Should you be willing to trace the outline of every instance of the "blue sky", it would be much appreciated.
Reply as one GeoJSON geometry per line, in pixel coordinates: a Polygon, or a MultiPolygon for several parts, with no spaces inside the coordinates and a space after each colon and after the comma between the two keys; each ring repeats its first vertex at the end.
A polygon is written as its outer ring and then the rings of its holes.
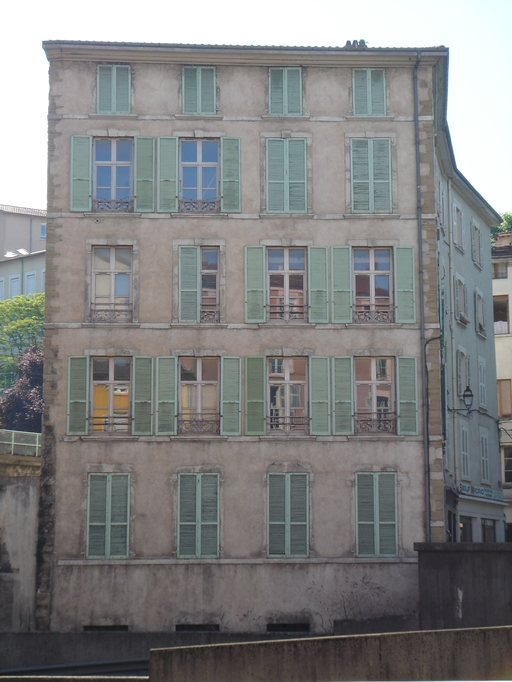
{"type": "Polygon", "coordinates": [[[46,201],[46,155],[47,61],[40,43],[48,39],[179,43],[343,46],[347,39],[365,39],[371,47],[420,47],[444,45],[450,48],[448,120],[458,168],[499,213],[512,210],[512,0],[314,0],[261,0],[251,3],[229,0],[183,2],[96,0],[76,4],[59,0],[28,0],[3,10],[3,35],[0,44],[0,68],[3,93],[0,117],[2,136],[0,175],[0,203],[44,209],[46,201]]]}

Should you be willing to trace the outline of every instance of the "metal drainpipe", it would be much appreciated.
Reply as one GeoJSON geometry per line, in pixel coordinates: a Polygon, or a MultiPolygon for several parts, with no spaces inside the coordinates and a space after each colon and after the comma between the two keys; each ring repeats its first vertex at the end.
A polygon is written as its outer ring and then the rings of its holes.
{"type": "Polygon", "coordinates": [[[426,542],[431,542],[431,508],[430,485],[429,436],[428,413],[428,394],[427,390],[428,382],[426,364],[426,347],[424,299],[424,279],[423,256],[422,225],[422,206],[420,160],[419,111],[418,72],[422,54],[419,50],[413,73],[414,105],[415,144],[416,158],[417,211],[419,278],[420,339],[421,351],[422,385],[423,444],[424,452],[425,498],[425,536],[426,542]]]}

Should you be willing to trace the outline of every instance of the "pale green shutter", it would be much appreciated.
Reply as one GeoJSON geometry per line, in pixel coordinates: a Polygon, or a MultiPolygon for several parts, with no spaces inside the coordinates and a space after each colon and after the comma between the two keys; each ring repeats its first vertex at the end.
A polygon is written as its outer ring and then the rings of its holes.
{"type": "Polygon", "coordinates": [[[129,503],[129,482],[130,478],[128,474],[111,474],[110,515],[110,527],[109,538],[110,542],[109,553],[109,558],[120,558],[128,556],[129,503]]]}
{"type": "Polygon", "coordinates": [[[182,86],[183,92],[182,96],[183,104],[183,114],[195,115],[199,113],[198,108],[198,67],[183,67],[183,77],[182,86]]]}
{"type": "Polygon", "coordinates": [[[133,398],[132,403],[133,425],[132,431],[133,435],[152,435],[152,427],[153,407],[152,403],[153,389],[153,359],[149,357],[138,356],[133,358],[133,398]]]}
{"type": "Polygon", "coordinates": [[[418,432],[418,414],[416,379],[417,374],[416,365],[416,358],[412,357],[397,357],[397,391],[398,413],[398,435],[416,435],[418,432]]]}
{"type": "Polygon", "coordinates": [[[113,108],[112,103],[112,83],[113,67],[109,65],[99,65],[97,69],[97,113],[103,113],[108,114],[112,113],[113,108]]]}
{"type": "Polygon", "coordinates": [[[179,322],[198,323],[200,316],[200,297],[201,293],[200,286],[200,248],[195,246],[179,246],[179,322]]]}
{"type": "Polygon", "coordinates": [[[289,115],[302,115],[302,72],[301,68],[288,68],[286,71],[286,84],[287,104],[286,113],[289,115]]]}
{"type": "Polygon", "coordinates": [[[177,357],[167,356],[165,357],[158,357],[156,361],[156,378],[157,382],[156,393],[157,397],[156,416],[156,435],[176,435],[176,424],[177,382],[177,357]]]}
{"type": "Polygon", "coordinates": [[[130,66],[121,66],[119,65],[114,67],[115,69],[115,114],[130,114],[130,93],[131,88],[130,81],[130,66]]]}
{"type": "Polygon", "coordinates": [[[285,183],[285,155],[287,151],[285,139],[272,138],[267,140],[266,149],[266,173],[267,181],[266,186],[267,212],[272,213],[279,213],[285,211],[285,194],[287,194],[285,183]]]}
{"type": "Polygon", "coordinates": [[[333,360],[333,431],[334,435],[348,435],[352,434],[354,429],[353,420],[353,380],[352,357],[335,357],[333,360]]]}
{"type": "Polygon", "coordinates": [[[292,473],[287,475],[289,478],[289,555],[293,557],[302,556],[308,556],[309,552],[308,527],[308,474],[301,474],[292,473]]]}
{"type": "Polygon", "coordinates": [[[241,409],[241,360],[237,357],[221,357],[221,405],[220,430],[222,435],[230,435],[235,436],[240,435],[241,423],[240,425],[241,409]]]}
{"type": "Polygon", "coordinates": [[[264,246],[245,247],[245,323],[260,323],[266,321],[265,311],[266,295],[266,288],[265,283],[266,279],[265,248],[264,246]]]}
{"type": "Polygon", "coordinates": [[[372,159],[373,163],[373,207],[372,211],[375,213],[387,213],[391,212],[391,167],[390,140],[385,138],[374,138],[371,140],[372,144],[373,155],[372,159]]]}
{"type": "Polygon", "coordinates": [[[215,79],[215,67],[200,67],[199,71],[200,79],[200,109],[199,113],[204,114],[216,114],[216,99],[215,92],[216,88],[215,79]]]}
{"type": "Polygon", "coordinates": [[[266,358],[262,356],[250,356],[245,358],[245,400],[246,404],[245,421],[245,435],[266,435],[266,358]]]}
{"type": "Polygon", "coordinates": [[[332,287],[332,323],[350,323],[352,319],[351,311],[352,307],[352,288],[351,247],[332,247],[331,252],[332,265],[331,269],[332,287]]]}
{"type": "Polygon", "coordinates": [[[287,139],[288,147],[288,211],[292,213],[301,213],[306,212],[307,206],[306,167],[306,139],[301,138],[295,139],[287,139]]]}
{"type": "Polygon", "coordinates": [[[284,68],[271,68],[269,71],[269,113],[272,115],[284,115],[284,68]]]}
{"type": "Polygon", "coordinates": [[[370,212],[370,176],[369,139],[351,139],[351,171],[352,213],[363,213],[370,212]]]}
{"type": "Polygon", "coordinates": [[[240,138],[229,138],[221,137],[221,212],[240,212],[241,208],[240,185],[240,138]]]}
{"type": "Polygon", "coordinates": [[[329,357],[317,357],[313,356],[309,358],[309,388],[310,420],[310,435],[330,435],[330,390],[329,361],[329,357]]]}
{"type": "Polygon", "coordinates": [[[356,511],[357,515],[356,552],[357,556],[374,556],[376,552],[375,533],[375,510],[374,475],[371,473],[356,473],[356,511]]]}
{"type": "Polygon", "coordinates": [[[396,556],[397,552],[396,496],[396,475],[393,473],[380,473],[378,476],[378,516],[379,556],[396,556]]]}
{"type": "Polygon", "coordinates": [[[91,211],[92,177],[92,137],[88,136],[71,136],[71,176],[70,199],[70,210],[87,212],[91,211]]]}
{"type": "Polygon", "coordinates": [[[353,72],[353,111],[354,115],[368,115],[368,88],[367,69],[355,69],[353,72]]]}
{"type": "Polygon", "coordinates": [[[371,108],[371,116],[384,116],[386,112],[385,82],[384,77],[384,71],[379,69],[370,69],[370,76],[371,108]]]}
{"type": "Polygon", "coordinates": [[[159,137],[158,142],[158,212],[176,212],[178,207],[178,138],[174,137],[159,137]]]}
{"type": "Polygon", "coordinates": [[[197,524],[197,490],[198,484],[196,474],[180,474],[178,480],[178,556],[183,557],[195,557],[197,551],[196,546],[198,541],[197,524]]]}
{"type": "Polygon", "coordinates": [[[308,299],[309,307],[308,322],[313,323],[326,323],[329,321],[328,316],[328,276],[327,253],[327,247],[315,246],[308,246],[308,299]]]}
{"type": "Polygon", "coordinates": [[[89,365],[89,358],[84,356],[68,357],[68,395],[67,418],[67,435],[87,435],[88,431],[89,365]]]}
{"type": "Polygon", "coordinates": [[[395,294],[395,322],[400,323],[415,323],[415,288],[414,265],[414,249],[411,247],[395,247],[394,252],[395,294]]]}
{"type": "Polygon", "coordinates": [[[198,555],[202,557],[214,557],[218,556],[219,550],[219,504],[218,495],[219,479],[218,474],[204,474],[199,474],[200,486],[200,546],[198,555]]]}
{"type": "Polygon", "coordinates": [[[86,554],[87,558],[104,558],[106,554],[107,520],[107,482],[108,474],[89,474],[88,479],[88,506],[87,535],[86,554]]]}
{"type": "Polygon", "coordinates": [[[285,495],[286,482],[284,474],[268,474],[267,505],[268,531],[267,550],[269,556],[285,556],[286,552],[286,493],[285,495]]]}
{"type": "Polygon", "coordinates": [[[154,209],[154,139],[146,137],[135,137],[135,158],[134,181],[134,210],[137,212],[152,212],[154,209]]]}

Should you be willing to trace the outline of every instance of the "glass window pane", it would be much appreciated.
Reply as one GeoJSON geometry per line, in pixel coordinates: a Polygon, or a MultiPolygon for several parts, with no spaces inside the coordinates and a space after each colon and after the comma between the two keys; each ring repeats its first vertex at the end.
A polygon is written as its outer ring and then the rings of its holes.
{"type": "Polygon", "coordinates": [[[305,381],[306,371],[306,358],[293,358],[289,360],[290,376],[290,380],[297,381],[305,381]]]}
{"type": "Polygon", "coordinates": [[[364,357],[357,357],[354,359],[355,365],[355,375],[356,381],[364,381],[371,380],[371,359],[364,357]]]}
{"type": "Polygon", "coordinates": [[[95,157],[96,161],[104,162],[112,160],[111,151],[111,140],[96,140],[95,147],[95,157]]]}
{"type": "Polygon", "coordinates": [[[119,166],[116,170],[116,186],[119,188],[129,188],[131,183],[131,167],[127,166],[119,166]]]}
{"type": "Polygon", "coordinates": [[[119,381],[130,381],[130,376],[131,360],[128,358],[114,358],[114,380],[119,381]]]}
{"type": "Polygon", "coordinates": [[[356,275],[355,279],[356,289],[356,297],[360,297],[369,298],[370,294],[370,275],[356,275]]]}
{"type": "Polygon", "coordinates": [[[109,381],[109,362],[108,358],[93,358],[93,381],[109,381]]]}
{"type": "Polygon", "coordinates": [[[303,294],[304,288],[304,275],[289,275],[289,286],[290,298],[297,297],[301,298],[303,294]]]}
{"type": "Polygon", "coordinates": [[[131,270],[132,250],[129,248],[115,248],[115,270],[131,270]]]}
{"type": "Polygon", "coordinates": [[[391,363],[389,359],[380,358],[376,360],[376,380],[385,380],[387,381],[391,379],[391,363]]]}
{"type": "Polygon", "coordinates": [[[275,271],[284,270],[284,250],[280,249],[272,249],[268,251],[268,267],[269,271],[275,271]]]}
{"type": "Polygon", "coordinates": [[[389,297],[389,275],[375,275],[375,296],[378,297],[385,297],[385,298],[389,297]]]}
{"type": "Polygon", "coordinates": [[[218,251],[215,249],[203,249],[201,253],[202,259],[202,269],[205,270],[217,271],[218,267],[218,251]]]}
{"type": "Polygon", "coordinates": [[[113,198],[111,196],[112,192],[110,187],[106,187],[108,188],[97,188],[96,193],[96,198],[99,199],[109,199],[113,198]]]}
{"type": "Polygon", "coordinates": [[[197,385],[192,385],[188,384],[182,386],[181,391],[181,412],[185,414],[189,411],[197,411],[197,385]]]}
{"type": "Polygon", "coordinates": [[[197,142],[193,141],[183,141],[181,144],[181,156],[182,162],[197,163],[197,142]]]}
{"type": "Polygon", "coordinates": [[[129,274],[120,273],[115,275],[115,296],[129,297],[130,291],[130,278],[129,274]]]}
{"type": "Polygon", "coordinates": [[[219,363],[217,358],[204,358],[202,361],[202,381],[218,381],[218,367],[219,363]]]}
{"type": "Polygon", "coordinates": [[[218,143],[214,141],[203,141],[202,146],[202,159],[203,163],[217,163],[218,159],[218,143]]]}
{"type": "Polygon", "coordinates": [[[285,402],[285,393],[284,389],[285,389],[284,385],[279,386],[270,386],[270,403],[271,407],[276,408],[284,408],[285,402]]]}
{"type": "Polygon", "coordinates": [[[111,183],[112,167],[110,166],[97,166],[96,171],[97,187],[111,187],[111,183]]]}
{"type": "Polygon", "coordinates": [[[192,358],[182,358],[180,361],[180,373],[181,381],[197,381],[197,363],[196,359],[192,358]]]}
{"type": "Polygon", "coordinates": [[[183,184],[184,188],[192,188],[197,189],[197,167],[183,167],[183,184]]]}
{"type": "Polygon", "coordinates": [[[117,151],[116,160],[122,162],[131,162],[132,158],[132,140],[118,140],[116,147],[117,151]]]}
{"type": "Polygon", "coordinates": [[[289,270],[305,270],[305,251],[302,249],[290,249],[289,254],[289,270]]]}
{"type": "Polygon", "coordinates": [[[269,370],[271,375],[280,375],[284,374],[284,360],[280,358],[274,358],[269,360],[269,370]]]}
{"type": "Polygon", "coordinates": [[[217,404],[217,394],[218,394],[216,385],[207,385],[202,387],[202,411],[203,413],[207,412],[216,413],[218,409],[217,404]]]}
{"type": "Polygon", "coordinates": [[[375,264],[375,270],[380,271],[389,271],[391,268],[390,252],[389,248],[384,250],[375,250],[374,254],[375,264]]]}
{"type": "Polygon", "coordinates": [[[108,298],[110,294],[110,274],[96,274],[95,279],[95,297],[104,297],[108,298]]]}
{"type": "Polygon", "coordinates": [[[354,263],[354,270],[359,271],[366,271],[370,270],[370,258],[368,249],[357,249],[353,251],[354,263]]]}
{"type": "Polygon", "coordinates": [[[295,408],[304,407],[303,392],[304,386],[300,384],[290,385],[290,407],[295,408]]]}
{"type": "Polygon", "coordinates": [[[372,412],[372,394],[371,385],[365,384],[357,384],[356,387],[356,412],[372,412]]]}
{"type": "Polygon", "coordinates": [[[95,270],[106,270],[110,269],[110,248],[94,248],[94,266],[95,270]]]}
{"type": "Polygon", "coordinates": [[[212,199],[216,198],[217,192],[217,169],[215,168],[206,167],[202,169],[202,199],[212,199]]]}

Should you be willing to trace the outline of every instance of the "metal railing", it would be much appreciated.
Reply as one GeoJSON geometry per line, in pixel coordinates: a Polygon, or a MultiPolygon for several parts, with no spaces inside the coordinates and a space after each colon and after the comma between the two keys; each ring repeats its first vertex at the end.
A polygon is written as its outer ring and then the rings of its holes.
{"type": "Polygon", "coordinates": [[[220,200],[185,199],[179,199],[179,213],[220,213],[220,200]]]}
{"type": "Polygon", "coordinates": [[[89,429],[90,435],[106,435],[117,436],[131,435],[132,425],[132,418],[126,415],[122,416],[92,416],[89,421],[89,429]]]}
{"type": "Polygon", "coordinates": [[[353,309],[353,323],[393,323],[395,318],[395,310],[393,305],[385,306],[381,305],[377,306],[373,305],[368,306],[362,305],[356,305],[353,309]]]}
{"type": "Polygon", "coordinates": [[[185,415],[178,415],[178,434],[183,435],[199,435],[201,434],[220,435],[220,414],[210,414],[206,415],[198,414],[183,416],[185,415]]]}
{"type": "Polygon", "coordinates": [[[355,433],[385,433],[396,434],[397,426],[397,417],[396,413],[386,412],[379,412],[375,413],[355,413],[355,433]]]}
{"type": "Polygon", "coordinates": [[[296,433],[309,434],[309,417],[305,416],[285,416],[277,412],[273,412],[271,409],[271,413],[267,418],[267,431],[269,435],[277,432],[288,433],[296,433]]]}
{"type": "Polygon", "coordinates": [[[126,322],[131,322],[133,319],[133,307],[131,303],[91,303],[91,322],[117,323],[126,322]]]}
{"type": "Polygon", "coordinates": [[[92,203],[93,205],[93,212],[133,212],[134,208],[134,201],[132,197],[128,199],[93,199],[92,203]]]}
{"type": "Polygon", "coordinates": [[[0,429],[0,454],[5,454],[21,456],[34,456],[39,457],[41,453],[41,434],[37,433],[0,429]]]}
{"type": "Polygon", "coordinates": [[[200,323],[220,323],[220,317],[219,306],[210,306],[202,306],[200,313],[200,323]]]}
{"type": "Polygon", "coordinates": [[[307,312],[308,306],[306,305],[290,304],[269,304],[266,306],[267,312],[267,321],[276,320],[298,320],[306,322],[307,320],[307,312]]]}

